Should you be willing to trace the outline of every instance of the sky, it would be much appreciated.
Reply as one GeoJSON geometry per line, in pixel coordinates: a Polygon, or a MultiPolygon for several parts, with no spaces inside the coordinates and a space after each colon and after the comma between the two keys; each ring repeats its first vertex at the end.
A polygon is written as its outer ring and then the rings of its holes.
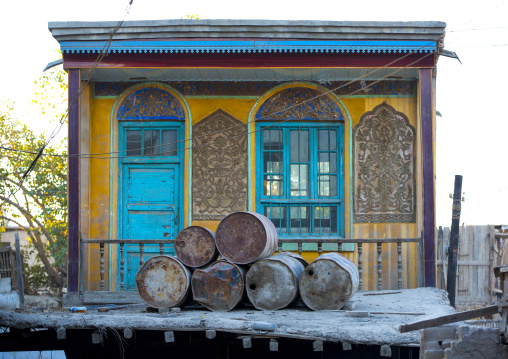
{"type": "MultiPolygon", "coordinates": [[[[134,0],[125,20],[154,19],[178,19],[187,15],[198,14],[201,19],[241,19],[371,21],[443,21],[447,23],[445,49],[457,52],[462,64],[451,58],[440,57],[437,67],[436,109],[443,115],[437,118],[436,139],[436,225],[450,226],[452,200],[448,197],[453,191],[455,175],[463,175],[463,197],[461,222],[467,225],[496,224],[508,224],[508,111],[503,109],[508,97],[508,72],[505,67],[508,53],[508,1],[488,0],[474,2],[433,0],[422,2],[404,1],[301,1],[259,0],[250,2],[221,0],[210,1],[192,0],[182,1],[134,0]]],[[[125,16],[129,0],[62,0],[30,1],[19,0],[3,2],[0,6],[0,101],[14,101],[15,116],[29,124],[34,130],[50,132],[57,124],[50,122],[50,115],[43,116],[33,104],[34,82],[40,76],[47,63],[56,60],[58,45],[48,30],[48,21],[119,21],[125,16]]]]}

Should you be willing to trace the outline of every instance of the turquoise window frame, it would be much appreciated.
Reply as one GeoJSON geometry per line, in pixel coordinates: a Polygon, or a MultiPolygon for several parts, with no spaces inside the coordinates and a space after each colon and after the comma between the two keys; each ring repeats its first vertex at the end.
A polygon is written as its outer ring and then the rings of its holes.
{"type": "MultiPolygon", "coordinates": [[[[319,121],[319,122],[308,121],[284,123],[280,124],[276,122],[263,121],[256,124],[256,160],[257,164],[256,169],[256,208],[258,213],[265,214],[265,208],[269,208],[275,204],[278,208],[287,207],[286,211],[290,211],[290,206],[309,206],[310,210],[309,225],[309,233],[291,233],[290,219],[286,219],[286,233],[279,233],[279,238],[290,239],[339,239],[344,238],[345,232],[344,175],[344,124],[340,122],[319,121]],[[264,188],[264,163],[263,159],[265,151],[263,147],[263,128],[270,130],[282,129],[283,135],[283,194],[279,196],[265,195],[264,188]],[[318,132],[321,129],[337,130],[337,172],[337,196],[319,196],[318,191],[319,186],[318,163],[318,132]],[[308,188],[307,196],[290,196],[290,130],[304,130],[309,129],[309,165],[308,188]],[[313,212],[315,207],[327,207],[337,206],[337,233],[322,233],[320,228],[319,234],[315,230],[313,212]]],[[[289,250],[295,250],[297,244],[288,244],[282,249],[289,250]]],[[[306,245],[303,250],[315,250],[316,245],[306,245]]],[[[332,250],[337,247],[326,245],[327,249],[332,250]]]]}

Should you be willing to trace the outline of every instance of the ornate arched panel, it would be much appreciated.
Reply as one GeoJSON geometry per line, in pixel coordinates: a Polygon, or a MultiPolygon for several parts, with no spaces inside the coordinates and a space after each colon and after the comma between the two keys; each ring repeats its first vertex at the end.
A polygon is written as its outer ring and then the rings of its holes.
{"type": "Polygon", "coordinates": [[[403,113],[398,112],[388,104],[384,103],[361,116],[360,122],[354,127],[353,139],[354,169],[354,221],[360,223],[415,222],[416,218],[415,207],[415,130],[403,113]]]}
{"type": "Polygon", "coordinates": [[[325,94],[317,90],[305,87],[291,87],[280,91],[268,98],[261,106],[257,112],[255,117],[256,121],[263,120],[275,120],[292,121],[297,120],[304,121],[327,120],[344,120],[344,117],[338,105],[325,94]]]}
{"type": "Polygon", "coordinates": [[[126,96],[121,103],[117,115],[118,121],[129,120],[185,120],[185,112],[180,102],[170,93],[158,87],[143,87],[126,96]]]}
{"type": "Polygon", "coordinates": [[[193,126],[192,155],[192,196],[193,220],[221,220],[227,215],[234,212],[247,210],[247,133],[246,124],[221,109],[219,109],[206,117],[193,126]]]}

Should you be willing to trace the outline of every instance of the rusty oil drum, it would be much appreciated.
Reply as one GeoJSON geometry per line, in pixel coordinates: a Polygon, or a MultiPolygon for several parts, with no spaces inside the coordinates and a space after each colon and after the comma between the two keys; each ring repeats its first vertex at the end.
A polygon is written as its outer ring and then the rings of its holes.
{"type": "Polygon", "coordinates": [[[307,262],[301,256],[291,253],[292,254],[281,253],[269,258],[264,259],[253,264],[246,275],[246,286],[247,296],[256,309],[263,310],[275,310],[284,308],[292,303],[299,298],[299,280],[306,267],[302,264],[307,262]]]}
{"type": "Polygon", "coordinates": [[[300,278],[300,292],[302,299],[307,306],[314,310],[336,310],[341,309],[356,292],[359,284],[359,275],[358,270],[354,263],[339,253],[328,253],[320,256],[307,267],[300,278]]]}
{"type": "Polygon", "coordinates": [[[273,255],[277,248],[278,241],[278,237],[276,229],[272,222],[266,217],[257,213],[251,212],[237,212],[229,215],[221,221],[216,231],[216,245],[222,257],[231,262],[238,264],[247,264],[255,262],[273,255]]]}
{"type": "Polygon", "coordinates": [[[174,245],[176,257],[185,265],[194,268],[198,268],[204,266],[217,260],[219,253],[215,244],[215,233],[206,228],[198,226],[191,226],[180,231],[175,240],[175,245],[174,245]]]}
{"type": "Polygon", "coordinates": [[[149,258],[143,265],[135,276],[135,280],[139,296],[148,305],[155,308],[177,307],[184,304],[189,296],[190,290],[191,272],[177,258],[164,255],[160,255],[149,258]]]}
{"type": "Polygon", "coordinates": [[[233,309],[243,300],[245,291],[245,278],[246,268],[224,260],[220,260],[205,268],[195,270],[192,277],[191,283],[193,299],[207,308],[213,311],[228,311],[233,309]]]}

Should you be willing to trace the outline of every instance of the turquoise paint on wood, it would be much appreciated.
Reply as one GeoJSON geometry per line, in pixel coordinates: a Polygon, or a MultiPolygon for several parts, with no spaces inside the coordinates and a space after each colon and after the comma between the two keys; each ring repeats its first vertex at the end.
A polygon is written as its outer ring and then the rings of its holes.
{"type": "MultiPolygon", "coordinates": [[[[179,229],[177,212],[178,208],[179,188],[177,184],[179,176],[179,164],[145,164],[123,164],[122,193],[122,237],[126,239],[175,239],[179,229]]],[[[125,281],[127,290],[135,289],[134,277],[140,267],[139,245],[126,245],[125,251],[126,271],[125,281]]],[[[152,256],[159,254],[159,245],[144,245],[144,256],[145,261],[152,256]]],[[[165,245],[165,254],[174,255],[173,245],[165,245]]]]}
{"type": "MultiPolygon", "coordinates": [[[[183,147],[184,125],[180,122],[137,122],[133,121],[119,124],[119,149],[126,150],[126,138],[127,131],[176,131],[177,151],[170,151],[167,156],[151,155],[122,156],[119,160],[119,203],[118,238],[138,240],[149,239],[175,239],[178,233],[183,227],[183,217],[181,213],[183,209],[183,147]]],[[[135,290],[134,277],[140,267],[140,256],[139,245],[126,245],[124,253],[125,290],[135,290]]],[[[144,245],[144,261],[159,253],[159,245],[144,245]]],[[[174,255],[173,245],[165,245],[163,254],[174,255]]],[[[141,153],[149,153],[146,149],[154,146],[140,141],[141,153]]],[[[117,277],[118,289],[120,284],[120,252],[118,251],[117,277]]]]}

